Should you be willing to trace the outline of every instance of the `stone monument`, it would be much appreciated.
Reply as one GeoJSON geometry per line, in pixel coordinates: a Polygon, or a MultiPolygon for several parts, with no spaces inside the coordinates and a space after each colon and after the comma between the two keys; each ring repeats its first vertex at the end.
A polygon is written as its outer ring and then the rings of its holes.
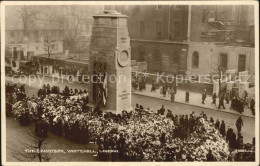
{"type": "Polygon", "coordinates": [[[90,48],[89,69],[90,81],[88,91],[89,89],[89,99],[90,103],[99,108],[103,111],[116,113],[116,114],[120,113],[124,110],[129,111],[131,108],[131,59],[130,40],[127,25],[127,16],[120,13],[114,10],[105,10],[103,14],[94,15],[94,24],[92,30],[92,34],[90,48]]]}

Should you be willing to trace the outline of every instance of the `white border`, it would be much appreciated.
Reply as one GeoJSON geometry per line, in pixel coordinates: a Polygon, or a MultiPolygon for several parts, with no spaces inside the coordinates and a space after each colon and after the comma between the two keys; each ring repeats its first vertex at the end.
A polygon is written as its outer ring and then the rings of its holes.
{"type": "Polygon", "coordinates": [[[80,165],[78,166],[87,165],[104,166],[113,165],[117,166],[134,165],[138,165],[149,166],[153,165],[157,166],[164,165],[185,165],[189,166],[200,165],[198,166],[210,164],[206,162],[112,162],[55,162],[44,163],[32,162],[6,162],[6,126],[5,111],[5,78],[4,74],[5,64],[4,58],[5,48],[5,6],[8,5],[112,5],[110,4],[117,5],[170,5],[168,4],[175,5],[255,5],[255,71],[256,85],[255,83],[256,97],[255,134],[256,140],[256,162],[213,162],[209,165],[232,165],[236,166],[238,165],[242,166],[255,165],[259,165],[259,5],[257,1],[199,1],[179,1],[175,2],[171,1],[133,1],[90,1],[86,2],[78,1],[80,2],[70,1],[30,1],[26,2],[22,1],[13,1],[6,2],[1,2],[1,49],[1,81],[1,109],[2,143],[2,155],[2,165],[11,165],[15,166],[24,165],[32,166],[39,165],[54,165],[59,166],[69,165],[67,166],[76,165],[80,165]]]}

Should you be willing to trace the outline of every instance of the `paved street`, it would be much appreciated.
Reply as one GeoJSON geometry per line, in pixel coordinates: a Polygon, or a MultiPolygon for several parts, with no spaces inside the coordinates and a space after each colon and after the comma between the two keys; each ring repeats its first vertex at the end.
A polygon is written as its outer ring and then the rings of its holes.
{"type": "MultiPolygon", "coordinates": [[[[65,139],[64,137],[61,137],[53,134],[49,132],[48,135],[46,142],[48,142],[44,148],[45,149],[65,150],[63,151],[67,153],[57,153],[51,161],[64,161],[62,162],[69,161],[75,162],[86,161],[97,161],[97,157],[93,156],[95,154],[91,153],[70,153],[66,150],[92,150],[97,151],[97,146],[94,144],[88,144],[86,145],[82,144],[78,144],[65,139]]],[[[18,152],[23,153],[25,149],[24,144],[32,144],[31,137],[28,136],[28,132],[34,131],[34,124],[25,127],[20,125],[20,123],[12,118],[6,118],[6,124],[7,128],[6,133],[6,151],[7,161],[19,161],[13,156],[14,152],[18,152]]]]}
{"type": "MultiPolygon", "coordinates": [[[[155,111],[162,107],[160,105],[164,105],[166,109],[169,109],[173,111],[173,114],[190,114],[193,110],[197,115],[203,111],[207,114],[208,117],[214,117],[214,119],[224,120],[226,124],[226,128],[229,124],[236,132],[235,122],[239,115],[232,114],[224,112],[217,111],[210,109],[193,106],[180,103],[173,103],[169,101],[163,99],[159,99],[151,97],[136,94],[132,94],[132,106],[134,107],[136,103],[143,105],[146,109],[148,106],[155,111]]],[[[25,127],[20,126],[20,124],[11,118],[7,118],[7,160],[14,161],[11,154],[12,150],[16,148],[22,148],[17,139],[24,141],[20,139],[28,140],[26,138],[26,130],[33,130],[33,126],[25,127]]],[[[49,137],[51,141],[50,147],[59,149],[88,149],[95,148],[93,144],[85,145],[76,144],[69,141],[61,137],[50,134],[49,137]]],[[[242,129],[242,134],[244,137],[244,142],[247,143],[247,142],[251,143],[252,139],[255,135],[255,118],[247,117],[243,116],[244,123],[244,127],[242,129]]],[[[68,156],[67,152],[66,154],[59,154],[52,160],[59,161],[89,161],[96,160],[96,158],[89,154],[75,154],[75,156],[70,154],[68,156]]],[[[43,85],[39,86],[39,80],[29,86],[27,81],[25,86],[26,92],[29,96],[36,95],[38,90],[41,86],[43,85]]],[[[87,88],[87,85],[74,83],[75,84],[71,84],[66,81],[62,83],[55,83],[60,87],[61,91],[67,85],[72,88],[85,89],[87,88]]],[[[45,77],[44,82],[45,84],[49,83],[50,85],[53,78],[45,77]]],[[[12,81],[10,77],[6,77],[6,82],[10,82],[12,81]]],[[[19,82],[15,78],[14,81],[19,82]]]]}
{"type": "MultiPolygon", "coordinates": [[[[228,105],[225,101],[224,104],[226,108],[224,109],[221,107],[222,108],[218,109],[219,98],[217,98],[216,103],[217,104],[216,106],[211,104],[212,100],[212,96],[208,94],[204,104],[200,103],[202,102],[202,95],[201,93],[189,92],[190,96],[189,97],[189,102],[187,103],[185,101],[185,93],[187,93],[183,90],[178,89],[177,92],[177,94],[175,96],[175,102],[189,104],[188,105],[196,106],[213,109],[216,111],[228,112],[229,113],[240,115],[248,116],[250,117],[254,117],[254,115],[252,115],[252,111],[248,108],[244,108],[244,112],[241,114],[235,110],[230,110],[231,100],[228,105]]],[[[159,89],[156,90],[156,92],[151,92],[151,84],[146,84],[146,89],[141,91],[137,90],[132,93],[143,95],[151,97],[158,98],[171,101],[170,97],[171,96],[167,94],[166,97],[163,97],[162,93],[161,95],[159,89]]]]}

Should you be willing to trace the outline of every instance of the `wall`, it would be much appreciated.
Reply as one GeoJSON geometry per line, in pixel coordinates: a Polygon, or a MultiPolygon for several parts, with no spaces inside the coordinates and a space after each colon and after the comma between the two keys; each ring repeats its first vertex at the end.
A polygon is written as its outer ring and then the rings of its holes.
{"type": "Polygon", "coordinates": [[[254,82],[255,68],[255,48],[249,47],[230,46],[229,46],[222,46],[218,45],[217,47],[216,45],[216,55],[220,55],[222,53],[227,53],[228,55],[228,63],[227,68],[228,70],[235,69],[237,73],[238,69],[238,64],[239,54],[247,55],[246,56],[246,64],[245,69],[250,72],[248,74],[252,76],[250,80],[250,81],[254,82]]]}
{"type": "MultiPolygon", "coordinates": [[[[47,51],[44,49],[46,48],[43,43],[32,43],[28,44],[6,44],[6,47],[10,48],[13,53],[14,48],[16,48],[18,50],[23,50],[24,52],[24,56],[27,56],[27,52],[30,51],[34,52],[34,55],[38,55],[47,54],[47,51]]],[[[63,42],[60,42],[56,41],[58,42],[54,42],[52,43],[56,46],[55,47],[52,51],[51,54],[58,54],[63,53],[63,42]]]]}
{"type": "Polygon", "coordinates": [[[220,54],[223,53],[227,53],[228,57],[227,58],[227,70],[230,70],[235,69],[236,73],[238,70],[238,62],[239,54],[243,54],[246,55],[246,65],[245,69],[249,71],[249,75],[253,75],[249,81],[254,82],[255,68],[255,55],[254,48],[250,47],[230,46],[218,45],[211,43],[198,43],[192,42],[194,43],[190,43],[188,51],[187,65],[187,69],[190,74],[199,75],[215,73],[217,72],[217,65],[220,64],[220,54]],[[192,55],[195,50],[199,53],[199,64],[198,68],[196,68],[192,67],[192,55]]]}
{"type": "Polygon", "coordinates": [[[195,75],[210,74],[210,73],[215,71],[215,69],[214,67],[216,64],[216,60],[217,62],[216,56],[214,56],[215,45],[212,43],[203,43],[201,42],[197,43],[193,42],[189,44],[187,62],[187,69],[188,73],[195,75]],[[193,54],[196,50],[197,51],[199,55],[199,63],[198,67],[193,67],[192,64],[192,58],[193,54]],[[214,66],[213,65],[214,63],[214,66]]]}
{"type": "Polygon", "coordinates": [[[174,73],[176,74],[184,70],[186,71],[186,59],[187,53],[182,51],[188,48],[187,44],[181,43],[161,42],[137,41],[131,40],[132,59],[138,61],[140,61],[140,56],[143,56],[143,60],[147,62],[147,68],[148,72],[159,72],[174,73]],[[174,61],[178,59],[173,59],[173,55],[174,53],[178,54],[179,58],[178,62],[172,63],[171,60],[174,61]],[[159,50],[160,54],[157,60],[156,58],[157,54],[156,50],[159,50]],[[140,55],[140,48],[142,52],[142,55],[140,55]]]}

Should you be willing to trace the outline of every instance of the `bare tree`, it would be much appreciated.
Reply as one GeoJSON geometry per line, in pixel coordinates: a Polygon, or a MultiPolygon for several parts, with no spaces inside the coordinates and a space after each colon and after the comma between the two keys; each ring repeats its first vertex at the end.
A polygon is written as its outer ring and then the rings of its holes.
{"type": "Polygon", "coordinates": [[[48,35],[47,34],[44,38],[44,49],[47,53],[49,59],[50,58],[52,53],[53,53],[53,51],[55,48],[55,44],[53,40],[50,39],[52,38],[48,35]]]}
{"type": "Polygon", "coordinates": [[[65,14],[63,19],[65,24],[64,24],[66,28],[65,29],[65,39],[71,43],[69,44],[73,46],[73,49],[76,45],[77,37],[79,34],[80,30],[80,26],[83,22],[84,24],[84,11],[81,7],[75,6],[65,6],[65,14]]]}
{"type": "Polygon", "coordinates": [[[12,155],[14,158],[20,161],[34,161],[38,159],[39,162],[47,162],[54,158],[55,156],[54,154],[50,153],[43,153],[42,150],[50,142],[46,139],[47,137],[42,134],[37,134],[34,132],[28,132],[27,134],[29,143],[27,143],[19,141],[23,147],[22,147],[24,151],[17,151],[17,149],[13,150],[12,155]]]}
{"type": "Polygon", "coordinates": [[[38,14],[40,14],[44,9],[45,8],[40,9],[35,6],[27,5],[23,5],[23,7],[22,5],[18,11],[18,15],[17,16],[19,21],[23,22],[22,23],[23,30],[24,36],[26,36],[28,35],[28,31],[29,29],[34,27],[37,19],[38,14]]]}

